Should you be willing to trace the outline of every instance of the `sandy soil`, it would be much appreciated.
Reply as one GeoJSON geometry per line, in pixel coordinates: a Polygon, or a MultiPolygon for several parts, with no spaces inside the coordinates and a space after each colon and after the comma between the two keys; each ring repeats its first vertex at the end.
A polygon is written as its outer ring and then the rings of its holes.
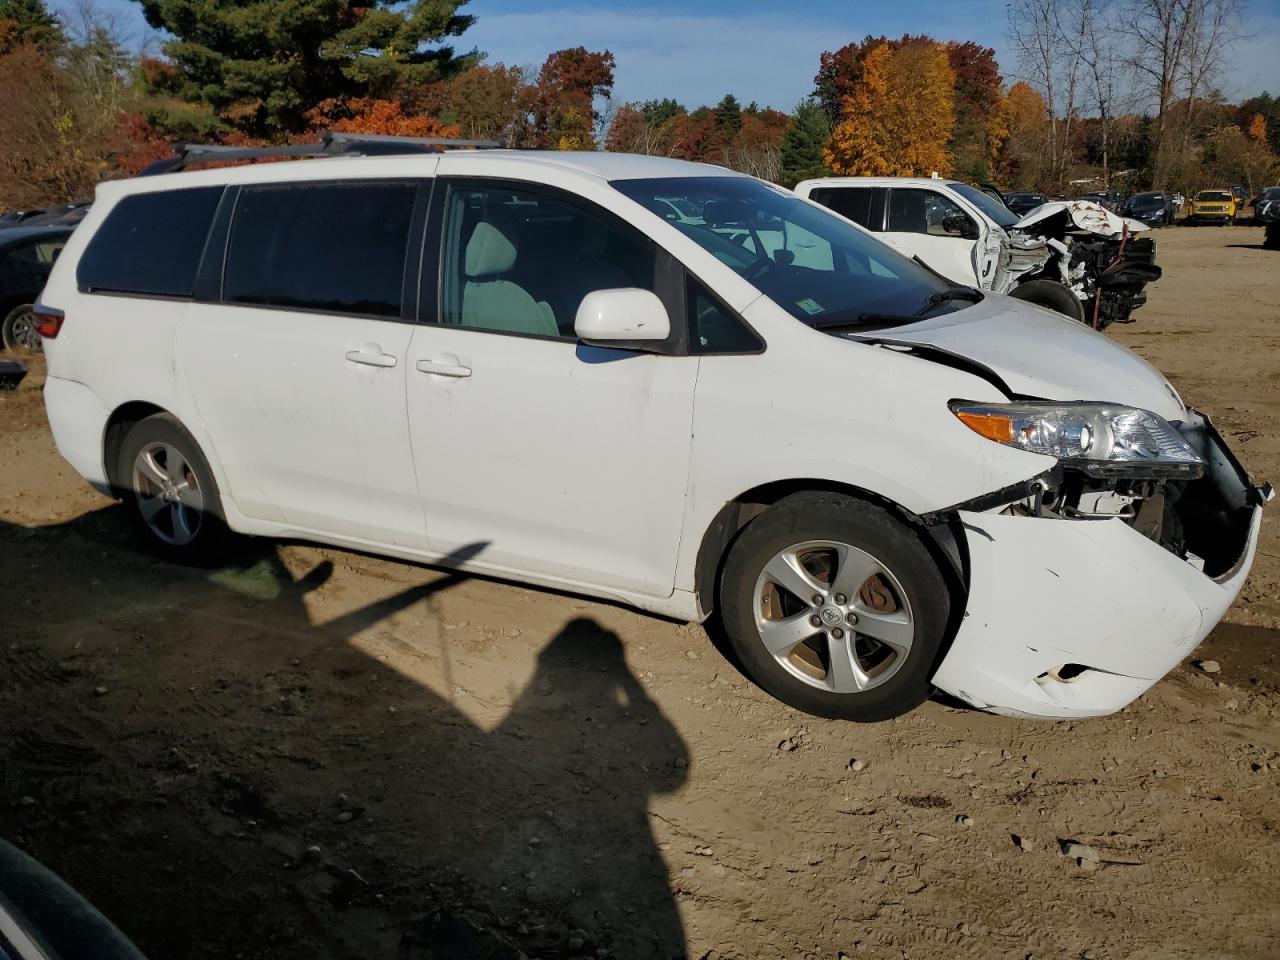
{"type": "MultiPolygon", "coordinates": [[[[255,544],[238,565],[212,573],[166,566],[138,549],[117,509],[88,490],[54,452],[40,404],[41,367],[0,407],[0,832],[64,874],[155,958],[484,957],[904,958],[1274,958],[1280,933],[1280,521],[1269,519],[1250,584],[1197,656],[1220,662],[1216,675],[1186,664],[1119,716],[1081,723],[1020,722],[932,703],[895,722],[859,727],[795,715],[745,682],[703,631],[604,604],[307,545],[255,544]],[[1102,862],[1062,855],[1068,839],[1091,845],[1102,862]]],[[[1280,256],[1260,249],[1260,229],[1161,230],[1158,256],[1166,271],[1136,323],[1112,334],[1162,367],[1190,401],[1211,413],[1256,478],[1280,479],[1280,256]]]]}

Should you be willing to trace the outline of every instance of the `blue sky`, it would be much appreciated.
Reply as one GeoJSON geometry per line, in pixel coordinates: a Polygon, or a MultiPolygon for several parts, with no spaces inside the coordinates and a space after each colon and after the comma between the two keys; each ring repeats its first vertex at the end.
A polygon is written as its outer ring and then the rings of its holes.
{"type": "MultiPolygon", "coordinates": [[[[462,10],[477,17],[477,24],[458,41],[459,49],[480,48],[491,61],[537,66],[554,49],[580,45],[614,52],[617,62],[614,102],[671,96],[691,107],[734,93],[740,100],[789,109],[810,92],[820,53],[872,34],[927,33],[940,39],[974,40],[995,48],[1007,81],[1016,79],[1016,64],[1005,43],[1005,6],[1003,0],[894,0],[890,3],[854,0],[811,0],[800,6],[774,0],[701,0],[697,3],[642,0],[596,4],[572,0],[473,0],[462,10]]],[[[1251,0],[1246,36],[1231,49],[1223,86],[1228,99],[1240,98],[1265,89],[1280,94],[1280,59],[1274,53],[1275,38],[1280,35],[1280,7],[1275,0],[1251,0]]],[[[102,9],[116,12],[137,43],[148,33],[137,4],[127,0],[97,0],[102,9]]]]}

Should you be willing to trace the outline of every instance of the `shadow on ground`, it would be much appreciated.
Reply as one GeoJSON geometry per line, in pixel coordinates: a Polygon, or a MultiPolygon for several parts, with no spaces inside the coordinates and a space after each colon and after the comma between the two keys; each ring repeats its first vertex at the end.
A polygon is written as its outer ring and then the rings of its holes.
{"type": "Polygon", "coordinates": [[[0,596],[7,640],[0,650],[0,831],[77,886],[153,958],[304,957],[496,958],[503,957],[682,957],[684,940],[665,866],[649,826],[648,799],[681,786],[687,762],[686,744],[626,667],[621,639],[589,619],[574,620],[545,641],[534,675],[495,730],[483,731],[443,697],[354,648],[350,638],[413,605],[432,607],[462,577],[451,572],[328,622],[313,624],[303,598],[331,577],[328,561],[295,579],[272,547],[260,545],[230,568],[210,573],[169,566],[132,549],[122,511],[111,507],[59,526],[28,529],[0,522],[0,596]]]}

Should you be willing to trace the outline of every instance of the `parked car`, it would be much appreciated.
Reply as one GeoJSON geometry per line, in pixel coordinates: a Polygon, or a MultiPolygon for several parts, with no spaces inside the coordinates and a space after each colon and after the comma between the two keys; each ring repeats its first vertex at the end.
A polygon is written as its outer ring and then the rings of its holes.
{"type": "Polygon", "coordinates": [[[1192,201],[1190,212],[1186,219],[1187,225],[1197,225],[1211,222],[1220,226],[1234,224],[1238,211],[1236,196],[1228,189],[1220,188],[1200,191],[1192,201]]]}
{"type": "Polygon", "coordinates": [[[31,208],[29,209],[17,210],[0,213],[0,230],[17,226],[31,218],[42,215],[47,212],[42,208],[31,208]]]}
{"type": "Polygon", "coordinates": [[[983,192],[965,184],[936,178],[896,178],[832,177],[801,182],[795,192],[837,212],[910,257],[916,257],[953,282],[987,289],[1029,301],[1102,329],[1113,322],[1127,322],[1146,299],[1145,284],[1159,278],[1153,241],[1128,236],[1148,229],[1144,223],[1122,219],[1089,202],[1046,202],[1022,218],[983,192]]]}
{"type": "Polygon", "coordinates": [[[145,960],[137,948],[96,909],[64,881],[31,857],[7,842],[0,840],[0,958],[7,960],[145,960]]]}
{"type": "Polygon", "coordinates": [[[33,325],[32,308],[71,232],[69,227],[35,227],[23,226],[0,232],[0,345],[6,349],[38,352],[43,345],[33,325]]]}
{"type": "Polygon", "coordinates": [[[215,556],[229,533],[295,537],[599,596],[689,621],[717,614],[743,667],[765,690],[798,709],[829,717],[880,720],[910,710],[937,687],[981,709],[1026,716],[1077,717],[1113,712],[1140,695],[1195,647],[1231,605],[1251,566],[1266,488],[1253,486],[1218,433],[1146,362],[1096,332],[1020,301],[956,284],[898,253],[849,221],[774,185],[713,166],[626,154],[457,151],[442,154],[258,164],[107,182],[55,267],[36,314],[47,352],[46,408],[59,452],[95,487],[123,499],[143,538],[172,560],[215,556]]]}
{"type": "Polygon", "coordinates": [[[1248,195],[1243,185],[1233,185],[1228,188],[1234,197],[1236,204],[1237,217],[1241,215],[1248,204],[1248,195]]]}
{"type": "Polygon", "coordinates": [[[1011,211],[1019,216],[1023,216],[1047,201],[1044,195],[1037,193],[1016,192],[1005,194],[1005,202],[1011,211]]]}
{"type": "Polygon", "coordinates": [[[1174,210],[1170,196],[1162,192],[1142,192],[1131,195],[1123,204],[1123,215],[1151,226],[1161,226],[1171,224],[1174,218],[1174,210]]]}
{"type": "Polygon", "coordinates": [[[71,226],[78,225],[88,213],[89,201],[83,201],[52,208],[44,213],[24,221],[23,226],[71,226]]]}
{"type": "Polygon", "coordinates": [[[1265,188],[1254,203],[1255,220],[1265,228],[1264,239],[1264,248],[1269,249],[1280,249],[1280,186],[1265,188]]]}
{"type": "Polygon", "coordinates": [[[1108,210],[1113,210],[1120,204],[1121,200],[1120,194],[1116,191],[1095,191],[1081,194],[1077,199],[1094,203],[1108,210]]]}

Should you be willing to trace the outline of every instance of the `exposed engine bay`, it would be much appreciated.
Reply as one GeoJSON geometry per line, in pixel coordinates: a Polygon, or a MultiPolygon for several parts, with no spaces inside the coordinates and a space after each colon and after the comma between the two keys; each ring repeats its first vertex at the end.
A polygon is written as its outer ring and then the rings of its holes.
{"type": "Polygon", "coordinates": [[[1099,478],[1071,469],[1055,471],[1035,485],[1033,495],[1006,507],[1004,513],[1079,521],[1120,520],[1212,579],[1219,579],[1229,574],[1244,555],[1254,506],[1271,496],[1270,486],[1252,487],[1244,470],[1225,445],[1207,418],[1189,410],[1187,421],[1179,426],[1179,432],[1205,461],[1203,473],[1197,477],[1099,478]]]}
{"type": "Polygon", "coordinates": [[[1144,223],[1117,216],[1089,201],[1051,202],[1035,209],[1009,230],[1010,248],[1021,254],[1010,262],[1011,274],[1018,259],[1025,263],[1035,244],[1042,244],[1044,258],[1039,266],[1017,276],[1011,286],[1034,279],[1051,279],[1066,285],[1084,306],[1086,324],[1101,330],[1112,324],[1133,322],[1133,312],[1146,302],[1145,286],[1161,277],[1161,268],[1155,264],[1155,240],[1134,236],[1149,229],[1144,223]]]}

